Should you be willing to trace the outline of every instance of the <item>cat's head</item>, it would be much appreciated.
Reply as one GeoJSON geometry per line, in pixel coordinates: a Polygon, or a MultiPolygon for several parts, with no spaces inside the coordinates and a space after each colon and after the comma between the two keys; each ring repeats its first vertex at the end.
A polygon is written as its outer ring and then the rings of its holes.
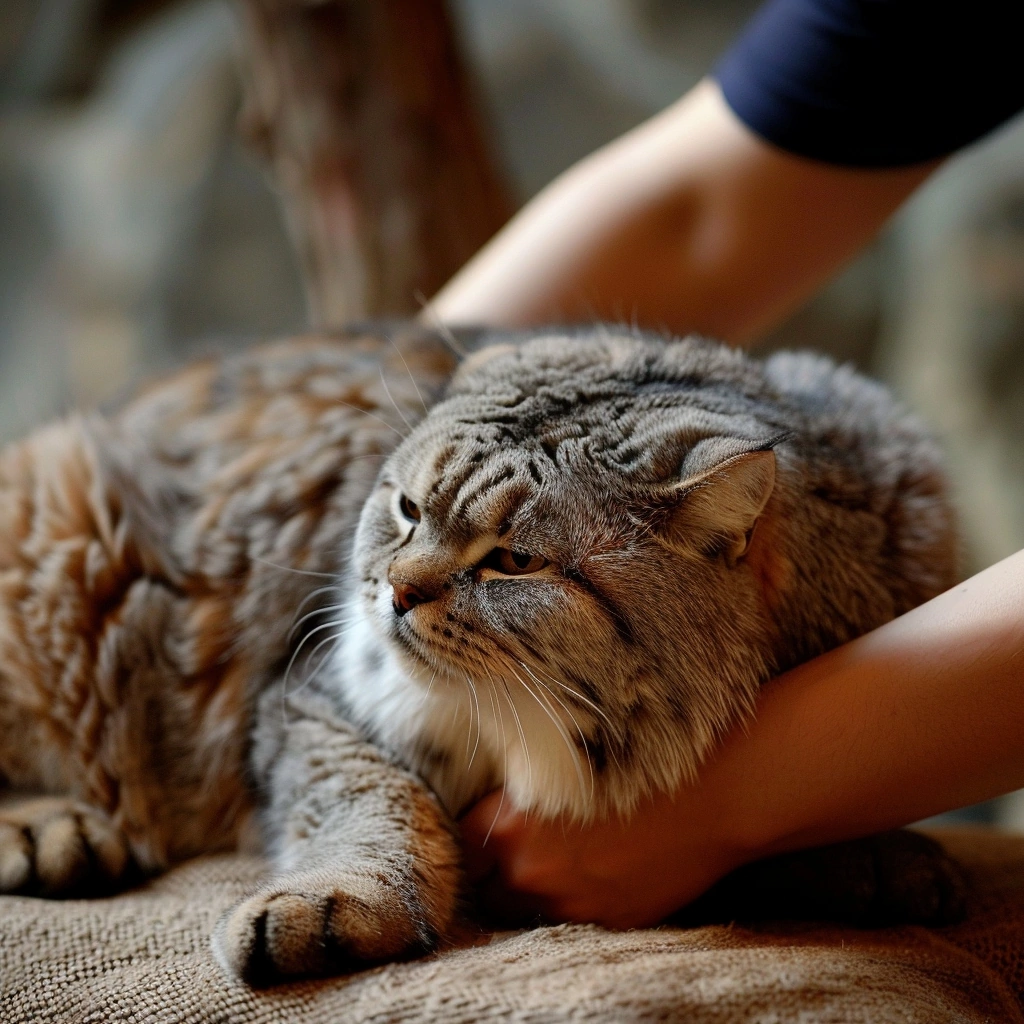
{"type": "Polygon", "coordinates": [[[695,340],[668,344],[623,336],[573,339],[551,335],[517,346],[487,348],[466,361],[440,402],[389,458],[364,509],[355,547],[356,586],[365,612],[419,687],[464,689],[469,680],[483,713],[501,716],[507,746],[532,748],[532,767],[574,749],[575,772],[537,782],[511,770],[507,781],[519,803],[584,815],[600,806],[628,807],[645,790],[674,785],[693,772],[714,739],[751,703],[771,659],[764,601],[764,565],[750,559],[751,540],[776,488],[775,426],[767,420],[749,364],[728,349],[695,340]],[[542,722],[558,722],[558,730],[544,733],[542,722]]]}

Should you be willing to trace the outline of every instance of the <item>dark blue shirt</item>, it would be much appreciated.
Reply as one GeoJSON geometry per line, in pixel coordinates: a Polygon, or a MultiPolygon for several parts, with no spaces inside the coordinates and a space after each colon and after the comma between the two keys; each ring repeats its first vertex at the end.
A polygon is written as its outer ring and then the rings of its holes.
{"type": "Polygon", "coordinates": [[[866,167],[892,167],[926,161],[943,156],[979,138],[1024,108],[1024,2],[1020,0],[978,0],[968,3],[939,0],[768,0],[717,66],[714,74],[730,107],[755,133],[787,151],[835,164],[866,167]]]}

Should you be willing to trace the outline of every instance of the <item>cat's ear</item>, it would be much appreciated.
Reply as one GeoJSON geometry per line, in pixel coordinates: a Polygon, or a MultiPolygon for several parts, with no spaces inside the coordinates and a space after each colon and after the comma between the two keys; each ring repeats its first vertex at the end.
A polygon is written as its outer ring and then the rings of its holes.
{"type": "Polygon", "coordinates": [[[773,492],[776,478],[776,456],[770,447],[730,455],[710,466],[696,466],[688,472],[684,462],[684,477],[670,490],[666,509],[656,527],[658,535],[671,548],[708,553],[721,553],[729,565],[735,565],[747,551],[755,527],[773,492]]]}

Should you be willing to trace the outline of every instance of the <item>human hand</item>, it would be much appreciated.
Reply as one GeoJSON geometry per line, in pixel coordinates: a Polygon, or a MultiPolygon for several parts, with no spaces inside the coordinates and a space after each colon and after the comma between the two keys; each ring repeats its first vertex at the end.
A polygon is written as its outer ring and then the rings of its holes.
{"type": "Polygon", "coordinates": [[[521,920],[538,915],[549,921],[593,922],[617,929],[653,925],[700,895],[705,889],[746,859],[740,848],[720,833],[707,791],[698,786],[685,786],[673,795],[660,795],[642,802],[627,821],[618,816],[585,824],[545,820],[515,810],[498,790],[481,799],[460,821],[468,876],[480,886],[483,903],[502,917],[521,920]]]}

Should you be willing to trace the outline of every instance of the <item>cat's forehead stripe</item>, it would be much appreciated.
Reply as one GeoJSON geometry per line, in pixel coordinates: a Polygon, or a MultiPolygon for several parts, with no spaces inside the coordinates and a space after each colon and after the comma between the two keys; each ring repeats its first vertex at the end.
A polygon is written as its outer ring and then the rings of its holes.
{"type": "Polygon", "coordinates": [[[494,460],[471,466],[471,472],[459,475],[458,486],[445,488],[432,497],[428,506],[430,514],[435,520],[445,523],[449,529],[488,532],[500,537],[509,531],[516,516],[531,496],[533,478],[514,459],[506,458],[496,465],[494,460]]]}
{"type": "Polygon", "coordinates": [[[445,479],[445,470],[452,459],[456,456],[458,449],[454,443],[449,443],[441,448],[435,457],[429,469],[422,474],[433,481],[426,490],[426,494],[432,494],[442,487],[445,479]]]}
{"type": "Polygon", "coordinates": [[[429,489],[432,510],[439,516],[447,516],[462,490],[478,470],[484,458],[482,447],[477,443],[454,453],[445,462],[442,470],[429,489]]]}
{"type": "Polygon", "coordinates": [[[489,472],[477,472],[470,477],[456,495],[449,513],[452,517],[459,519],[465,517],[469,509],[482,498],[516,477],[516,468],[512,465],[505,465],[504,467],[493,469],[489,472]]]}

